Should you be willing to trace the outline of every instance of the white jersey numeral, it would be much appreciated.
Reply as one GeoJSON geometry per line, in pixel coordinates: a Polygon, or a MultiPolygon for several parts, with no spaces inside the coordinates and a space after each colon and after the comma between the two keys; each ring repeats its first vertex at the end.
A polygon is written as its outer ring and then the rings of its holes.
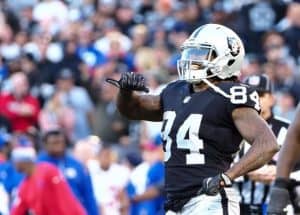
{"type": "MultiPolygon", "coordinates": [[[[203,115],[199,114],[192,114],[188,116],[188,117],[180,127],[176,135],[177,149],[189,149],[190,153],[186,155],[186,164],[190,165],[195,164],[204,164],[205,160],[204,155],[200,153],[199,149],[203,149],[203,140],[199,138],[199,130],[203,115]]],[[[169,160],[171,156],[171,148],[172,140],[169,136],[172,127],[176,116],[176,113],[173,111],[168,111],[164,113],[165,126],[162,132],[162,137],[165,142],[166,140],[165,149],[165,161],[169,160]]]]}
{"type": "Polygon", "coordinates": [[[203,140],[199,138],[199,132],[200,124],[202,120],[202,115],[200,114],[191,114],[184,122],[179,129],[176,136],[177,148],[182,149],[189,149],[190,153],[186,155],[186,164],[205,164],[204,155],[199,152],[200,149],[203,149],[203,140]],[[188,135],[188,139],[185,139],[186,135],[187,133],[188,135]]]}
{"type": "Polygon", "coordinates": [[[259,96],[257,92],[255,91],[250,94],[250,99],[255,102],[255,104],[254,108],[259,111],[260,109],[260,105],[259,96]]]}
{"type": "MultiPolygon", "coordinates": [[[[230,98],[231,103],[236,104],[245,104],[247,101],[247,91],[246,87],[242,86],[233,86],[235,87],[231,87],[230,90],[231,97],[230,98]]],[[[260,110],[260,106],[258,93],[255,91],[249,95],[249,98],[255,103],[254,107],[256,110],[260,110]]]]}
{"type": "Polygon", "coordinates": [[[245,104],[247,101],[247,94],[246,87],[240,86],[233,86],[235,87],[231,87],[230,90],[231,97],[230,99],[231,103],[236,104],[245,104]]]}
{"type": "Polygon", "coordinates": [[[164,161],[168,161],[170,159],[171,155],[171,148],[172,140],[169,136],[170,132],[176,116],[176,113],[173,111],[167,111],[165,112],[164,113],[163,118],[165,122],[164,129],[162,132],[162,139],[167,142],[166,143],[165,146],[164,161]]]}

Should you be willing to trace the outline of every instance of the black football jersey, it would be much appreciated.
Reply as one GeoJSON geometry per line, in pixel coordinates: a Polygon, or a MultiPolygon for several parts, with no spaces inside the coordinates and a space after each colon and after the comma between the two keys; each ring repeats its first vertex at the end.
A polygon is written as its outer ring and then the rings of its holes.
{"type": "Polygon", "coordinates": [[[185,81],[176,81],[168,85],[161,93],[161,102],[164,113],[163,117],[162,136],[164,143],[166,174],[166,191],[169,198],[175,198],[191,197],[195,195],[201,186],[203,179],[214,176],[225,171],[229,168],[235,154],[239,149],[242,138],[235,125],[232,118],[232,113],[234,109],[241,107],[246,107],[253,108],[259,111],[259,98],[257,93],[251,88],[245,85],[239,83],[228,81],[219,82],[216,86],[221,89],[222,93],[216,91],[210,87],[200,92],[194,92],[191,84],[185,81]]]}

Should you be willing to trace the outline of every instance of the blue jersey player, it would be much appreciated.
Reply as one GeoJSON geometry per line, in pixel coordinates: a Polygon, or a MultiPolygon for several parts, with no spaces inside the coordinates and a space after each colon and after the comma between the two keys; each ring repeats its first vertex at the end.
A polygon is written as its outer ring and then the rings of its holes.
{"type": "Polygon", "coordinates": [[[166,214],[180,214],[184,215],[197,214],[206,215],[239,214],[239,196],[232,187],[232,180],[257,168],[269,161],[278,150],[276,139],[267,124],[259,115],[259,98],[256,92],[247,86],[237,82],[237,76],[241,67],[244,56],[244,47],[239,37],[231,30],[226,27],[215,24],[207,24],[196,29],[182,45],[181,57],[178,63],[179,80],[168,84],[159,96],[140,94],[132,91],[147,91],[144,78],[141,74],[123,73],[120,80],[107,79],[108,82],[114,84],[120,88],[117,100],[119,111],[130,119],[140,120],[163,121],[162,136],[164,141],[165,161],[165,183],[166,199],[165,206],[166,214]],[[239,149],[239,145],[242,139],[246,139],[252,145],[250,149],[240,161],[231,166],[234,155],[239,149]]]}

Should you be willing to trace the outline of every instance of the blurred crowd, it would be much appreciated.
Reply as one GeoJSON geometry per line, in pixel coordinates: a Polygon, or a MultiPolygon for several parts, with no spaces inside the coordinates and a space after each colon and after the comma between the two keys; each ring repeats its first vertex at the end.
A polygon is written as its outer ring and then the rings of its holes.
{"type": "Polygon", "coordinates": [[[276,115],[292,120],[295,113],[295,108],[300,99],[300,1],[283,0],[130,0],[2,0],[0,4],[0,175],[0,214],[8,214],[13,205],[17,204],[19,185],[26,174],[30,174],[28,163],[35,161],[52,163],[62,172],[76,200],[88,214],[107,214],[155,215],[162,214],[163,197],[160,192],[155,195],[144,195],[150,187],[162,184],[164,175],[163,170],[160,134],[161,123],[130,121],[120,115],[116,107],[117,88],[105,83],[106,77],[118,79],[123,72],[133,72],[142,73],[146,78],[151,93],[158,94],[168,82],[177,78],[177,61],[180,57],[180,46],[194,29],[205,23],[218,23],[230,27],[240,35],[245,45],[246,56],[240,79],[255,74],[267,74],[275,84],[276,103],[273,108],[276,115]],[[26,165],[17,166],[18,172],[13,164],[14,159],[26,165]],[[31,148],[30,153],[18,153],[18,149],[23,150],[31,148]]]}

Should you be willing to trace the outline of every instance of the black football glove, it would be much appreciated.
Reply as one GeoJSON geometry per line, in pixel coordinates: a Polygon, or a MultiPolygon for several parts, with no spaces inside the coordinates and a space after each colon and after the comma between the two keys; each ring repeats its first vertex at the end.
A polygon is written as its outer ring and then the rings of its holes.
{"type": "Polygon", "coordinates": [[[210,177],[203,180],[202,187],[199,192],[199,194],[205,194],[210,196],[214,196],[218,194],[220,190],[224,187],[230,187],[232,186],[232,182],[231,180],[226,174],[222,173],[214,177],[210,177]]]}
{"type": "Polygon", "coordinates": [[[291,203],[288,189],[289,187],[289,181],[285,179],[279,178],[275,180],[274,184],[271,188],[270,195],[270,201],[268,205],[267,212],[268,215],[287,215],[288,210],[288,206],[291,207],[291,203]]]}
{"type": "Polygon", "coordinates": [[[119,81],[113,79],[107,78],[106,81],[111,84],[121,89],[128,90],[140,91],[149,92],[149,90],[145,85],[145,78],[140,74],[131,73],[127,72],[125,72],[121,74],[121,77],[119,81]]]}

